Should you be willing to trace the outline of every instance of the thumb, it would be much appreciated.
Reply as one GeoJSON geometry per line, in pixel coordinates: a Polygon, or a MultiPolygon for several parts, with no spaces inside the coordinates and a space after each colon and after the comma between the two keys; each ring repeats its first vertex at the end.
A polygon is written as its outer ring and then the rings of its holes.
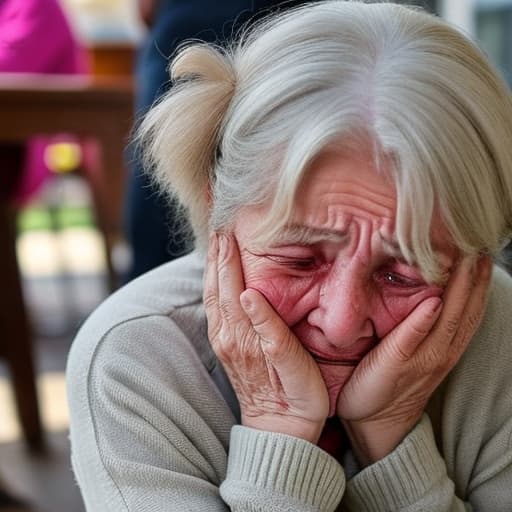
{"type": "Polygon", "coordinates": [[[423,301],[401,322],[389,333],[385,337],[380,346],[395,363],[403,363],[409,361],[416,351],[419,346],[429,333],[434,325],[440,314],[442,307],[442,300],[438,297],[432,297],[423,301]]]}
{"type": "Polygon", "coordinates": [[[240,296],[240,302],[254,329],[260,338],[262,349],[268,360],[277,372],[285,392],[295,394],[294,391],[304,392],[304,383],[316,373],[321,379],[318,367],[312,358],[286,324],[279,316],[261,293],[253,289],[246,289],[240,296]]]}

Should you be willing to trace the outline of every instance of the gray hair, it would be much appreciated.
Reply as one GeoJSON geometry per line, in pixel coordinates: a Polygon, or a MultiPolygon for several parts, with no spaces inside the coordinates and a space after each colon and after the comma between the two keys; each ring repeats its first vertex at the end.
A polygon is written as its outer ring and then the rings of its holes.
{"type": "Polygon", "coordinates": [[[144,146],[148,167],[154,170],[156,179],[187,208],[198,244],[204,245],[209,229],[230,229],[240,207],[272,203],[260,232],[268,237],[285,224],[292,213],[296,190],[311,161],[329,145],[372,149],[376,161],[392,161],[391,172],[397,191],[396,236],[405,260],[416,263],[429,281],[439,279],[439,266],[431,244],[430,230],[434,210],[438,211],[456,245],[463,254],[499,253],[512,230],[512,104],[509,89],[478,48],[462,34],[441,20],[418,9],[393,4],[332,0],[307,5],[267,19],[227,50],[199,43],[182,48],[171,65],[171,75],[177,84],[145,117],[138,132],[144,146]]]}

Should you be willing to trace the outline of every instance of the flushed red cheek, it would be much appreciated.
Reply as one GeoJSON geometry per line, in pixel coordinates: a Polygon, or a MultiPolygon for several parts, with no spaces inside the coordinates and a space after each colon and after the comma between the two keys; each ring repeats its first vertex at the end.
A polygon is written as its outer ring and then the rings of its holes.
{"type": "Polygon", "coordinates": [[[310,280],[304,279],[296,279],[285,276],[278,276],[270,279],[263,278],[246,280],[246,287],[255,289],[264,295],[267,300],[287,325],[292,325],[296,323],[308,313],[308,308],[313,307],[312,302],[312,297],[314,294],[314,285],[310,280]]]}

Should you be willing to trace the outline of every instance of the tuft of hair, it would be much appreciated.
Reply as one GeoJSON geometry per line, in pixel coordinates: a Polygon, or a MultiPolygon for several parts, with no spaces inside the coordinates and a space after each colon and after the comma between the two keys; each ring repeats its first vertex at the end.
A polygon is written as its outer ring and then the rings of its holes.
{"type": "Polygon", "coordinates": [[[326,0],[295,8],[264,20],[227,50],[201,45],[188,47],[179,53],[172,67],[173,78],[182,77],[166,96],[146,117],[139,133],[147,148],[148,162],[168,191],[174,191],[189,210],[198,241],[205,240],[209,221],[211,229],[230,229],[238,211],[245,206],[268,205],[268,214],[260,229],[260,237],[269,238],[291,218],[297,187],[314,159],[328,147],[349,147],[372,152],[376,162],[393,162],[380,168],[394,180],[397,192],[396,235],[401,250],[407,260],[418,265],[429,281],[441,280],[439,263],[431,242],[432,217],[439,214],[461,254],[498,253],[512,232],[512,105],[509,88],[474,43],[445,22],[416,8],[388,3],[326,0]]]}
{"type": "Polygon", "coordinates": [[[198,242],[205,240],[208,223],[211,182],[216,159],[216,152],[226,109],[232,97],[236,81],[234,71],[229,58],[224,50],[203,43],[184,47],[179,51],[170,68],[170,73],[173,85],[170,91],[153,106],[137,128],[136,141],[142,148],[145,168],[172,199],[177,198],[189,216],[198,242]]]}

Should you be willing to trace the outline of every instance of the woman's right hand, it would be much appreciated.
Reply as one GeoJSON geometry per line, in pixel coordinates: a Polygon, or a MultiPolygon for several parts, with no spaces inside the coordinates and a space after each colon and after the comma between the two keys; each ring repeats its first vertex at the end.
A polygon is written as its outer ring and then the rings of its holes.
{"type": "Polygon", "coordinates": [[[262,295],[254,289],[245,289],[238,247],[233,236],[228,234],[213,234],[210,238],[207,265],[204,282],[204,301],[208,323],[208,333],[209,339],[231,382],[240,404],[243,425],[257,429],[282,433],[305,439],[317,444],[329,411],[329,401],[326,387],[317,364],[295,336],[262,295]]]}

